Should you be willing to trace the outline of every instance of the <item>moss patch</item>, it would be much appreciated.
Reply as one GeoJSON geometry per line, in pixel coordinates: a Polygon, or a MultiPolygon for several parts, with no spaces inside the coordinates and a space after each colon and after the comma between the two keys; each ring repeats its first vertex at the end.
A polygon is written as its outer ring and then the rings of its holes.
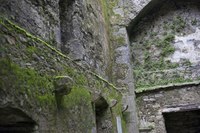
{"type": "Polygon", "coordinates": [[[27,94],[30,99],[32,99],[32,98],[38,102],[38,104],[45,105],[49,105],[51,106],[55,104],[55,102],[54,97],[52,93],[53,89],[53,85],[51,79],[51,77],[47,75],[41,75],[34,70],[26,68],[22,68],[12,62],[8,59],[7,59],[3,58],[5,59],[0,59],[0,67],[1,71],[0,72],[1,88],[5,91],[9,91],[6,89],[9,89],[10,93],[12,93],[15,95],[20,94],[18,93],[27,94]]]}
{"type": "MultiPolygon", "coordinates": [[[[163,22],[162,24],[158,23],[152,18],[148,18],[148,20],[153,21],[147,23],[142,21],[140,26],[139,24],[138,32],[136,29],[135,31],[136,37],[133,38],[132,50],[133,52],[133,59],[134,65],[133,69],[134,75],[136,82],[136,89],[140,90],[141,89],[145,88],[146,89],[150,87],[162,85],[166,85],[172,83],[179,83],[186,82],[191,79],[185,79],[183,75],[184,75],[184,72],[183,72],[176,70],[178,67],[183,66],[189,66],[192,64],[187,61],[186,61],[182,63],[174,63],[169,61],[170,55],[171,55],[175,52],[175,48],[173,45],[175,39],[175,35],[180,35],[181,33],[185,34],[185,30],[187,24],[183,16],[176,15],[170,19],[166,20],[162,20],[163,22]],[[159,29],[154,28],[154,24],[158,24],[159,29]],[[152,26],[147,27],[148,24],[151,24],[152,26]],[[144,29],[142,28],[142,24],[144,25],[144,29]],[[136,34],[140,31],[142,33],[138,33],[139,35],[136,34]]],[[[159,17],[161,16],[156,16],[159,17]]]]}
{"type": "Polygon", "coordinates": [[[67,108],[78,106],[90,106],[91,104],[91,96],[89,92],[86,90],[88,89],[86,89],[81,86],[74,86],[72,89],[72,90],[69,95],[65,96],[64,101],[64,106],[67,108]]]}
{"type": "MultiPolygon", "coordinates": [[[[35,106],[43,108],[45,110],[51,108],[55,109],[56,105],[53,82],[53,78],[58,78],[64,76],[70,76],[73,80],[75,84],[72,89],[70,95],[64,95],[64,112],[58,115],[64,122],[69,129],[73,129],[74,125],[79,129],[86,129],[91,131],[91,127],[94,122],[91,120],[95,117],[91,116],[92,114],[91,93],[95,91],[101,92],[102,96],[109,102],[113,99],[118,100],[119,104],[116,108],[111,109],[115,114],[120,115],[121,113],[121,94],[114,85],[103,78],[97,74],[86,69],[70,59],[59,51],[41,39],[27,32],[27,31],[8,20],[3,18],[4,19],[0,19],[0,24],[3,25],[3,30],[5,30],[5,34],[18,38],[18,46],[12,44],[12,47],[8,44],[0,46],[3,48],[8,48],[5,53],[9,58],[4,61],[9,63],[6,65],[1,66],[3,72],[0,76],[4,81],[0,80],[1,89],[4,90],[9,89],[11,94],[15,95],[17,97],[21,92],[24,96],[28,95],[27,102],[29,102],[35,106]],[[25,37],[25,40],[29,40],[29,42],[23,42],[19,36],[25,37]],[[4,70],[4,66],[11,66],[4,70]],[[87,121],[89,123],[84,123],[87,121]],[[34,54],[34,57],[31,56],[34,54]]],[[[1,62],[0,64],[7,64],[5,63],[1,62]]],[[[21,99],[26,99],[25,96],[21,99]]],[[[117,122],[113,122],[114,125],[117,122]]]]}

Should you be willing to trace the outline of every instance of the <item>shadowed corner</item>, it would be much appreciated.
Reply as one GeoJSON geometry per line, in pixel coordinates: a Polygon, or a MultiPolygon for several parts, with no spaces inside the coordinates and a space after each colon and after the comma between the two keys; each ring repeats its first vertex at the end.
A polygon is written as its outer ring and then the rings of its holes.
{"type": "Polygon", "coordinates": [[[21,110],[17,108],[9,107],[1,107],[0,110],[0,132],[3,133],[31,133],[35,131],[36,131],[37,123],[29,116],[24,112],[21,110]]]}

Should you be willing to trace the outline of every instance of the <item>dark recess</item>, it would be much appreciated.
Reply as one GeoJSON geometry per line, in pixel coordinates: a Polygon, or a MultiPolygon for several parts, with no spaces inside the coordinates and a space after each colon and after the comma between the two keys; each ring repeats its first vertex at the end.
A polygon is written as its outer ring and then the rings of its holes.
{"type": "Polygon", "coordinates": [[[19,109],[10,107],[6,107],[4,108],[0,108],[0,133],[30,133],[34,132],[35,128],[36,124],[37,125],[35,121],[30,118],[29,116],[19,109]]]}
{"type": "Polygon", "coordinates": [[[184,111],[178,112],[164,113],[163,115],[165,120],[165,124],[167,133],[200,133],[200,110],[193,110],[189,111],[184,111]]]}

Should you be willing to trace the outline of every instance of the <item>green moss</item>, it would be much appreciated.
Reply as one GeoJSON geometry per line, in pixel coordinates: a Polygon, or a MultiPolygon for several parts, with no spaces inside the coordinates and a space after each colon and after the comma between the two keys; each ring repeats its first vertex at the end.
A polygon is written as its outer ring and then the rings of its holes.
{"type": "Polygon", "coordinates": [[[6,53],[7,49],[3,47],[0,47],[0,53],[6,53]]]}
{"type": "Polygon", "coordinates": [[[86,88],[84,88],[81,86],[74,86],[72,89],[72,90],[69,95],[65,96],[64,99],[64,106],[65,108],[69,108],[82,105],[83,106],[90,106],[91,104],[91,96],[89,92],[88,92],[86,88]]]}
{"type": "Polygon", "coordinates": [[[155,77],[153,77],[154,74],[150,76],[152,78],[149,78],[149,74],[147,73],[153,73],[153,71],[158,71],[162,72],[162,70],[175,68],[179,66],[178,65],[177,63],[172,63],[168,61],[167,61],[164,59],[175,52],[175,49],[172,44],[176,35],[168,33],[161,38],[156,37],[151,40],[146,40],[142,42],[142,48],[138,48],[143,50],[143,58],[144,62],[141,63],[140,61],[135,61],[135,65],[134,70],[133,70],[136,82],[136,88],[144,87],[149,87],[160,84],[166,84],[166,82],[161,80],[163,80],[164,79],[159,79],[159,80],[155,77]],[[159,57],[157,54],[157,58],[154,57],[154,53],[152,52],[152,48],[155,49],[155,48],[159,51],[160,49],[159,57]]]}
{"type": "Polygon", "coordinates": [[[32,54],[37,52],[37,48],[33,46],[30,46],[26,48],[27,53],[30,55],[32,55],[32,54]]]}
{"type": "Polygon", "coordinates": [[[70,60],[71,60],[70,58],[62,53],[58,50],[56,49],[52,46],[40,38],[33,35],[26,31],[26,30],[15,24],[11,21],[7,19],[0,16],[0,24],[7,28],[9,31],[13,31],[13,30],[17,32],[26,36],[27,38],[32,39],[33,42],[39,42],[43,44],[47,47],[51,49],[51,50],[55,52],[59,55],[70,60]]]}
{"type": "Polygon", "coordinates": [[[174,40],[175,36],[173,34],[169,34],[165,36],[164,37],[164,41],[168,42],[172,42],[174,40]]]}
{"type": "MultiPolygon", "coordinates": [[[[9,31],[13,31],[13,30],[20,34],[22,34],[26,36],[27,38],[32,39],[33,42],[38,42],[44,45],[51,50],[56,53],[60,56],[66,59],[76,66],[83,70],[84,72],[85,73],[90,74],[95,77],[99,79],[97,80],[101,80],[106,83],[110,86],[117,90],[117,87],[115,86],[111,83],[99,75],[89,70],[88,70],[75,62],[70,58],[46,42],[38,37],[35,36],[31,34],[24,29],[15,24],[9,20],[4,18],[0,16],[0,24],[7,28],[9,31]]],[[[102,0],[102,2],[103,6],[107,6],[105,2],[107,1],[102,0]]],[[[107,8],[108,7],[104,7],[106,11],[107,8]]]]}
{"type": "Polygon", "coordinates": [[[171,54],[175,52],[175,49],[172,45],[172,43],[175,37],[176,36],[172,34],[168,34],[164,36],[163,39],[159,40],[155,41],[157,40],[153,40],[157,43],[155,43],[157,47],[159,47],[161,50],[161,55],[162,57],[166,57],[171,54]]]}
{"type": "Polygon", "coordinates": [[[104,19],[105,17],[105,21],[108,25],[109,21],[109,10],[107,1],[103,0],[100,0],[100,4],[102,8],[104,19]]]}
{"type": "Polygon", "coordinates": [[[122,125],[123,133],[128,133],[127,129],[126,122],[124,118],[122,118],[122,125]]]}
{"type": "Polygon", "coordinates": [[[150,73],[143,71],[134,71],[134,73],[137,79],[136,78],[137,82],[136,86],[137,90],[143,89],[142,90],[145,88],[147,91],[149,87],[150,88],[154,86],[167,85],[173,83],[181,83],[193,81],[189,79],[185,79],[179,75],[172,74],[174,75],[170,77],[170,76],[166,74],[167,72],[162,71],[152,72],[148,72],[150,73]],[[158,76],[156,75],[160,75],[161,76],[158,76]],[[157,73],[159,72],[159,74],[157,73]]]}
{"type": "Polygon", "coordinates": [[[45,94],[43,95],[38,95],[37,98],[40,104],[43,105],[54,105],[55,103],[54,104],[55,100],[55,96],[53,95],[45,94]]]}
{"type": "MultiPolygon", "coordinates": [[[[164,84],[155,86],[151,87],[153,86],[144,86],[139,89],[136,90],[136,93],[140,93],[142,92],[155,90],[162,89],[170,88],[174,87],[178,87],[192,85],[199,85],[200,83],[200,81],[199,80],[193,81],[189,79],[185,79],[179,78],[181,79],[176,79],[179,81],[169,82],[167,83],[169,84],[164,84]]],[[[139,101],[138,99],[138,101],[137,104],[139,101]]]]}
{"type": "Polygon", "coordinates": [[[123,37],[117,37],[113,40],[116,41],[119,45],[123,45],[127,42],[125,42],[125,38],[123,37]]]}
{"type": "Polygon", "coordinates": [[[183,66],[191,66],[193,64],[188,60],[184,60],[182,63],[183,66]]]}
{"type": "Polygon", "coordinates": [[[175,52],[175,48],[172,46],[168,46],[164,48],[163,48],[161,53],[162,57],[163,55],[164,57],[174,53],[175,52]]]}
{"type": "Polygon", "coordinates": [[[195,19],[191,21],[192,26],[193,25],[197,25],[197,22],[196,17],[195,19]]]}
{"type": "Polygon", "coordinates": [[[157,36],[158,33],[156,32],[151,32],[150,35],[150,37],[153,37],[157,36]]]}
{"type": "Polygon", "coordinates": [[[175,16],[172,24],[171,27],[171,29],[176,32],[180,32],[185,28],[186,24],[185,20],[180,16],[176,16],[176,18],[175,16]]]}
{"type": "MultiPolygon", "coordinates": [[[[47,75],[44,73],[51,71],[42,67],[46,72],[38,73],[41,69],[37,67],[43,63],[37,62],[41,64],[34,66],[34,64],[32,69],[25,68],[21,68],[21,67],[6,59],[5,62],[9,63],[0,62],[0,66],[1,70],[0,78],[4,80],[0,80],[0,85],[5,87],[0,87],[2,90],[7,88],[16,91],[16,93],[13,91],[10,92],[18,95],[17,93],[27,94],[30,102],[35,102],[43,107],[55,105],[55,100],[54,93],[53,80],[55,75],[67,75],[74,79],[75,84],[72,89],[71,94],[64,96],[64,106],[70,114],[68,120],[76,120],[76,116],[80,120],[79,116],[76,115],[72,116],[74,110],[80,109],[79,115],[84,113],[82,111],[86,108],[90,109],[91,105],[91,96],[89,91],[96,89],[101,90],[102,94],[108,102],[112,99],[117,99],[120,104],[121,100],[121,96],[120,93],[114,85],[103,78],[97,74],[87,70],[71,61],[65,61],[69,58],[65,55],[64,55],[47,43],[39,38],[34,36],[15,24],[8,20],[0,20],[2,25],[6,25],[10,31],[16,31],[16,33],[21,34],[28,38],[35,43],[40,45],[44,44],[43,49],[39,49],[39,52],[32,46],[25,47],[25,54],[32,54],[37,52],[38,56],[43,56],[45,61],[50,61],[47,63],[52,64],[52,67],[57,64],[61,66],[61,70],[59,70],[51,74],[52,76],[47,75]],[[59,55],[59,61],[52,61],[52,59],[56,59],[57,55],[59,55]],[[5,86],[11,84],[12,81],[12,87],[5,86]],[[12,80],[6,83],[7,79],[12,80]],[[49,47],[46,50],[44,46],[49,47]],[[33,68],[38,70],[39,71],[33,70],[33,68]],[[7,68],[3,70],[2,68],[7,68]]],[[[121,112],[121,104],[112,110],[118,114],[122,113],[121,112]]],[[[86,117],[82,115],[80,115],[82,121],[84,122],[86,117]]],[[[55,78],[60,78],[63,76],[56,76],[55,78]]],[[[86,111],[85,115],[86,114],[91,114],[86,111]]],[[[92,118],[91,116],[87,117],[88,118],[92,118]]],[[[21,46],[26,44],[20,44],[21,46]]]]}
{"type": "Polygon", "coordinates": [[[2,76],[0,76],[2,83],[1,85],[2,89],[10,89],[10,92],[15,93],[21,93],[28,94],[28,97],[33,98],[41,104],[44,103],[47,105],[52,105],[52,103],[55,103],[52,93],[53,89],[53,84],[50,77],[48,75],[44,75],[42,76],[34,70],[26,68],[22,68],[12,62],[8,59],[1,59],[0,62],[0,70],[1,68],[0,75],[2,76]]]}

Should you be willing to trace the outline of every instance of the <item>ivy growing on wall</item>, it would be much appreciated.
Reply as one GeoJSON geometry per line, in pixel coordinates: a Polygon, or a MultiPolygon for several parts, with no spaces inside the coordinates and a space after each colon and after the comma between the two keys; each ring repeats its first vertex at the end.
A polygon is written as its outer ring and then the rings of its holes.
{"type": "MultiPolygon", "coordinates": [[[[178,35],[186,34],[185,31],[187,27],[188,23],[183,15],[178,15],[174,16],[169,16],[165,18],[165,16],[156,16],[163,19],[158,20],[164,23],[157,25],[155,25],[160,23],[155,22],[155,19],[148,17],[140,22],[135,30],[133,40],[132,38],[132,43],[131,48],[132,46],[133,68],[134,75],[136,82],[136,89],[139,90],[145,88],[162,85],[166,85],[172,83],[179,83],[191,81],[191,79],[185,79],[183,75],[186,71],[176,69],[182,66],[191,66],[191,63],[187,60],[181,63],[172,63],[169,59],[170,57],[176,50],[173,44],[175,43],[175,36],[178,35]],[[153,22],[143,22],[147,20],[153,22]]],[[[191,23],[195,26],[195,19],[191,23]]]]}

